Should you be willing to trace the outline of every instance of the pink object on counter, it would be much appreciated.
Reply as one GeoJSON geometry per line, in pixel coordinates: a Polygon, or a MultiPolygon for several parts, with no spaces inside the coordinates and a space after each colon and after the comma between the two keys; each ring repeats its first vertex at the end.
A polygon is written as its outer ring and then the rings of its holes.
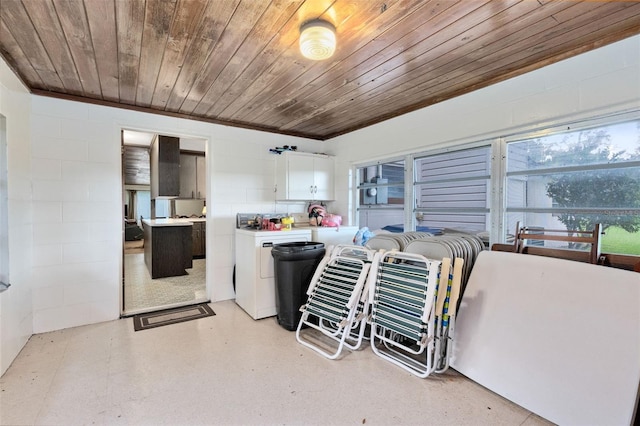
{"type": "Polygon", "coordinates": [[[338,227],[340,226],[342,221],[342,217],[339,215],[332,214],[328,214],[323,218],[322,222],[322,226],[327,227],[338,227]]]}

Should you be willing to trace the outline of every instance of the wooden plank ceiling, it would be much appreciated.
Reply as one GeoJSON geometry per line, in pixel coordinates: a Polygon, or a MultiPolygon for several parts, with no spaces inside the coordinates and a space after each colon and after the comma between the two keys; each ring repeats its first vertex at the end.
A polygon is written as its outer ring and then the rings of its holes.
{"type": "Polygon", "coordinates": [[[394,0],[0,0],[0,53],[33,93],[288,134],[325,140],[489,85],[609,43],[640,33],[640,3],[633,1],[466,0],[458,1],[394,0]],[[305,21],[319,17],[335,24],[339,46],[334,57],[317,63],[303,58],[298,49],[299,27],[305,21]]]}

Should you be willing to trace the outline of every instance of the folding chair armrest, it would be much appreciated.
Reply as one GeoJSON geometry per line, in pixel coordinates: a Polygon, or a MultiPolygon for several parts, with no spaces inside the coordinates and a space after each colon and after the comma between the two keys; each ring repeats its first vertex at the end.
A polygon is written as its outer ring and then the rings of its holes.
{"type": "Polygon", "coordinates": [[[310,282],[310,284],[306,292],[309,297],[312,294],[318,282],[320,277],[324,270],[327,264],[331,260],[331,256],[325,256],[318,265],[310,282]]]}

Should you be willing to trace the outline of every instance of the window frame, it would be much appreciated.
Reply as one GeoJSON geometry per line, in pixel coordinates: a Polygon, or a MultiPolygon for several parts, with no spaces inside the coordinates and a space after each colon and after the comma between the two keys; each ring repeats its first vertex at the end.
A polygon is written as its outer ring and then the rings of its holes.
{"type": "MultiPolygon", "coordinates": [[[[459,177],[422,181],[418,181],[415,169],[412,177],[413,191],[414,196],[412,210],[414,221],[413,227],[411,229],[415,230],[416,225],[415,220],[420,213],[444,213],[451,212],[451,208],[417,207],[418,201],[417,190],[420,185],[453,182],[460,182],[482,180],[487,180],[487,206],[483,208],[477,207],[462,207],[456,208],[456,212],[467,213],[474,213],[487,215],[485,221],[491,225],[491,210],[493,205],[492,194],[493,141],[485,139],[472,144],[465,144],[465,146],[457,146],[452,149],[439,150],[425,153],[412,155],[414,170],[416,162],[422,159],[445,154],[467,152],[474,150],[487,149],[489,156],[488,166],[489,168],[489,174],[485,174],[469,177],[459,177]]],[[[486,230],[490,233],[490,228],[486,230]]]]}
{"type": "MultiPolygon", "coordinates": [[[[515,230],[506,229],[505,223],[508,212],[506,203],[507,195],[507,174],[506,170],[507,162],[507,145],[514,142],[573,131],[580,131],[635,120],[640,120],[640,108],[585,117],[577,117],[573,119],[558,119],[542,124],[520,127],[504,134],[474,138],[469,138],[464,141],[453,141],[428,149],[418,149],[414,152],[408,152],[403,155],[392,155],[378,159],[354,163],[352,169],[354,194],[352,198],[355,214],[356,222],[359,226],[360,196],[360,178],[359,169],[395,161],[404,160],[405,166],[405,175],[404,184],[405,196],[404,205],[398,208],[404,209],[404,228],[414,230],[416,226],[416,219],[415,214],[416,204],[414,174],[414,160],[421,157],[470,149],[489,145],[491,152],[491,157],[489,185],[491,193],[489,199],[489,223],[490,245],[497,243],[505,243],[507,239],[507,233],[515,230]]],[[[612,169],[619,167],[629,167],[627,163],[621,166],[611,165],[612,169]]]]}
{"type": "MultiPolygon", "coordinates": [[[[405,208],[407,200],[406,196],[407,156],[395,156],[383,160],[371,161],[357,164],[353,166],[354,172],[353,171],[355,194],[355,211],[356,223],[360,226],[359,222],[361,211],[405,211],[405,208]],[[404,161],[404,179],[402,183],[404,190],[405,199],[403,204],[383,205],[373,204],[367,204],[361,205],[361,199],[360,194],[363,189],[372,188],[397,186],[400,184],[396,182],[383,184],[361,183],[362,178],[361,173],[363,169],[370,167],[375,167],[400,161],[404,161]]],[[[404,225],[406,230],[406,223],[404,225]]]]}
{"type": "MultiPolygon", "coordinates": [[[[540,176],[552,174],[591,171],[628,169],[640,166],[640,160],[610,163],[590,164],[582,166],[573,165],[567,166],[559,166],[507,172],[507,153],[509,144],[540,138],[597,129],[627,122],[640,121],[640,110],[636,111],[625,112],[576,121],[526,133],[519,133],[502,139],[504,150],[503,164],[501,169],[503,174],[502,183],[503,194],[502,198],[503,208],[501,209],[503,226],[500,232],[499,238],[494,241],[506,242],[507,234],[516,230],[504,229],[504,224],[509,213],[553,213],[573,212],[581,214],[597,213],[603,209],[600,207],[574,207],[570,208],[554,207],[510,207],[507,203],[507,182],[510,177],[519,176],[540,176]]],[[[605,209],[609,211],[621,211],[625,212],[632,211],[640,215],[640,208],[615,207],[605,209]]]]}

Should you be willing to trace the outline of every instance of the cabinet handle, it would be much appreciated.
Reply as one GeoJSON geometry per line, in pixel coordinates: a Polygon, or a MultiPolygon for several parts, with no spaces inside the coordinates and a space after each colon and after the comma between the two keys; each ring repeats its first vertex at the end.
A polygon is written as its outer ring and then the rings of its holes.
{"type": "Polygon", "coordinates": [[[313,185],[311,185],[310,188],[310,192],[313,193],[313,185]]]}
{"type": "Polygon", "coordinates": [[[314,193],[317,193],[317,186],[314,185],[314,193]]]}
{"type": "Polygon", "coordinates": [[[190,198],[195,198],[195,191],[192,191],[192,197],[190,198]]]}

